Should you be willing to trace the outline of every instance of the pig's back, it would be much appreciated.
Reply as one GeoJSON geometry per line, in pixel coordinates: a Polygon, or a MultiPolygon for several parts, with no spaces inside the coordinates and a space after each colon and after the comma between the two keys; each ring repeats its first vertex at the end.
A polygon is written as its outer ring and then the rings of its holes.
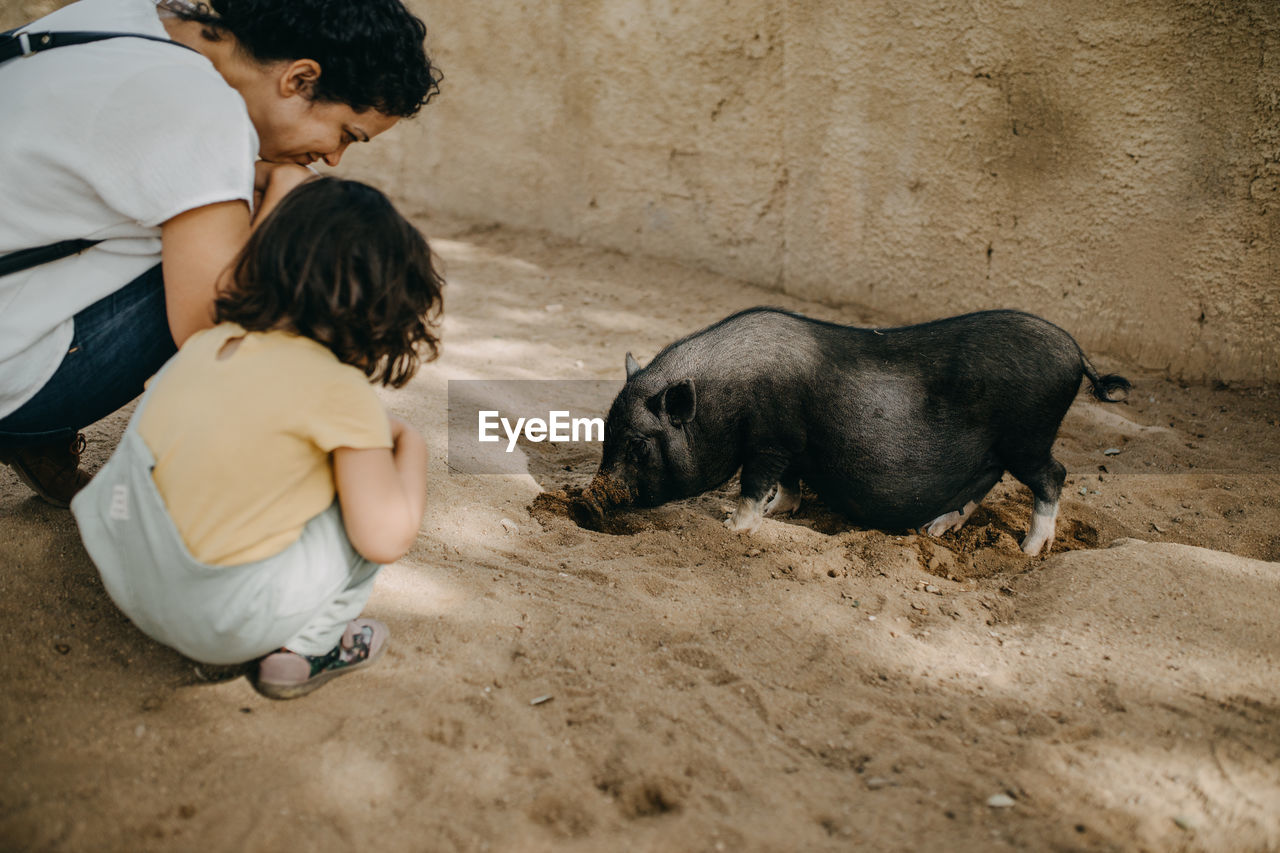
{"type": "Polygon", "coordinates": [[[744,381],[779,380],[812,376],[816,369],[830,366],[833,357],[844,358],[857,348],[860,329],[817,320],[780,309],[760,307],[742,311],[673,343],[657,355],[646,369],[657,378],[670,376],[736,378],[744,381]]]}
{"type": "Polygon", "coordinates": [[[901,327],[865,328],[818,320],[778,308],[758,307],[741,311],[669,345],[648,366],[656,372],[675,372],[695,376],[707,370],[729,370],[749,374],[785,368],[808,371],[818,364],[827,367],[884,367],[896,371],[913,370],[923,376],[945,366],[954,369],[967,365],[970,372],[984,372],[993,375],[1009,372],[1044,371],[1055,367],[1075,370],[1081,356],[1073,338],[1062,329],[1037,316],[1014,310],[983,311],[901,327]]]}

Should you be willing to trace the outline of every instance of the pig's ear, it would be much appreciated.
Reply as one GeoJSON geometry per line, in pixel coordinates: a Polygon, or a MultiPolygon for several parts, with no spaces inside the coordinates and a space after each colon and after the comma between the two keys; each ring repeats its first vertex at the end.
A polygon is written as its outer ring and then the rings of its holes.
{"type": "Polygon", "coordinates": [[[642,369],[638,362],[634,358],[630,352],[627,351],[625,361],[626,375],[627,379],[631,378],[642,369]]]}
{"type": "Polygon", "coordinates": [[[669,386],[663,393],[663,406],[671,423],[678,426],[688,422],[694,418],[696,411],[696,393],[693,380],[687,379],[669,386]]]}

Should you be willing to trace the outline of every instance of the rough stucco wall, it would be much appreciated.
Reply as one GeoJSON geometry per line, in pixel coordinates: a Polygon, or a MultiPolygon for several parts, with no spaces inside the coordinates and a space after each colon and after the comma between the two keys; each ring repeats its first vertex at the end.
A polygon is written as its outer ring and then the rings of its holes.
{"type": "Polygon", "coordinates": [[[597,245],[677,259],[809,297],[867,304],[904,322],[999,305],[1036,311],[1071,329],[1090,350],[1191,378],[1280,380],[1280,189],[1280,5],[1269,2],[1107,2],[764,0],[697,4],[666,0],[461,4],[410,0],[431,29],[431,44],[447,75],[444,96],[403,131],[395,173],[405,199],[450,213],[549,231],[597,245]]]}
{"type": "Polygon", "coordinates": [[[732,3],[682,3],[677,0],[618,0],[602,3],[411,3],[430,28],[429,46],[445,71],[444,95],[404,132],[406,155],[419,169],[416,182],[404,167],[405,187],[415,201],[455,214],[548,230],[587,243],[691,261],[743,279],[773,281],[780,277],[785,173],[780,132],[782,60],[777,41],[783,14],[770,0],[736,0],[732,3]]]}
{"type": "Polygon", "coordinates": [[[787,114],[785,145],[791,179],[786,211],[785,289],[808,296],[868,303],[906,320],[999,305],[1032,309],[1070,328],[1089,348],[1189,376],[1280,378],[1277,217],[1273,201],[1280,74],[1280,7],[1274,4],[1166,2],[1067,4],[1005,2],[861,3],[855,16],[838,0],[787,4],[787,102],[828,105],[787,114]]]}

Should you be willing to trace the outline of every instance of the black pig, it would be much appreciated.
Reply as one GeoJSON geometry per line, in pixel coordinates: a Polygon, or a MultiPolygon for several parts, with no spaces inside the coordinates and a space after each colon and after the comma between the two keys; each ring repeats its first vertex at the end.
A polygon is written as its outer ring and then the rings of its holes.
{"type": "Polygon", "coordinates": [[[579,514],[586,523],[621,505],[654,506],[717,488],[741,469],[741,496],[726,524],[732,530],[754,531],[764,516],[797,509],[802,479],[830,506],[860,525],[893,530],[911,528],[934,535],[960,527],[1006,470],[1029,487],[1035,499],[1032,522],[1021,549],[1032,556],[1052,541],[1065,469],[1051,454],[1057,431],[1085,376],[1098,400],[1112,402],[1125,398],[1130,382],[1117,375],[1099,376],[1069,333],[1034,315],[1008,310],[987,311],[898,328],[868,329],[823,322],[778,309],[756,308],[740,312],[668,346],[643,368],[627,353],[627,382],[610,407],[600,470],[582,496],[579,514]]]}

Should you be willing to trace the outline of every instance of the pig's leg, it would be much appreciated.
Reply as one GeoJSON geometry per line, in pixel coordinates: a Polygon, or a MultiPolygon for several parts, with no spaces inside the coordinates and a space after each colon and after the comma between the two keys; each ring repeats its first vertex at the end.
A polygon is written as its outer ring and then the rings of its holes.
{"type": "Polygon", "coordinates": [[[1020,545],[1023,552],[1032,556],[1038,555],[1047,544],[1051,547],[1056,532],[1056,518],[1062,486],[1065,481],[1065,468],[1050,456],[1046,464],[1030,472],[1021,472],[1011,469],[1011,473],[1030,488],[1034,497],[1033,512],[1029,532],[1020,545]]]}
{"type": "Polygon", "coordinates": [[[799,486],[799,478],[793,474],[784,473],[780,479],[775,495],[764,505],[763,514],[767,516],[779,515],[793,512],[801,506],[801,494],[799,486]]]}
{"type": "Polygon", "coordinates": [[[968,520],[986,495],[1003,475],[1003,468],[991,468],[983,471],[957,496],[956,503],[961,505],[961,508],[942,515],[922,527],[921,531],[935,537],[951,530],[959,530],[968,520]]]}
{"type": "Polygon", "coordinates": [[[1034,503],[1033,513],[1029,530],[1027,535],[1021,543],[1021,550],[1030,556],[1037,556],[1043,547],[1047,544],[1051,547],[1056,531],[1057,503],[1045,504],[1038,497],[1034,503]]]}
{"type": "Polygon", "coordinates": [[[760,525],[763,518],[762,510],[766,496],[779,481],[789,465],[789,459],[774,453],[760,453],[744,462],[740,475],[741,491],[736,507],[724,524],[732,531],[753,533],[760,525]]]}

